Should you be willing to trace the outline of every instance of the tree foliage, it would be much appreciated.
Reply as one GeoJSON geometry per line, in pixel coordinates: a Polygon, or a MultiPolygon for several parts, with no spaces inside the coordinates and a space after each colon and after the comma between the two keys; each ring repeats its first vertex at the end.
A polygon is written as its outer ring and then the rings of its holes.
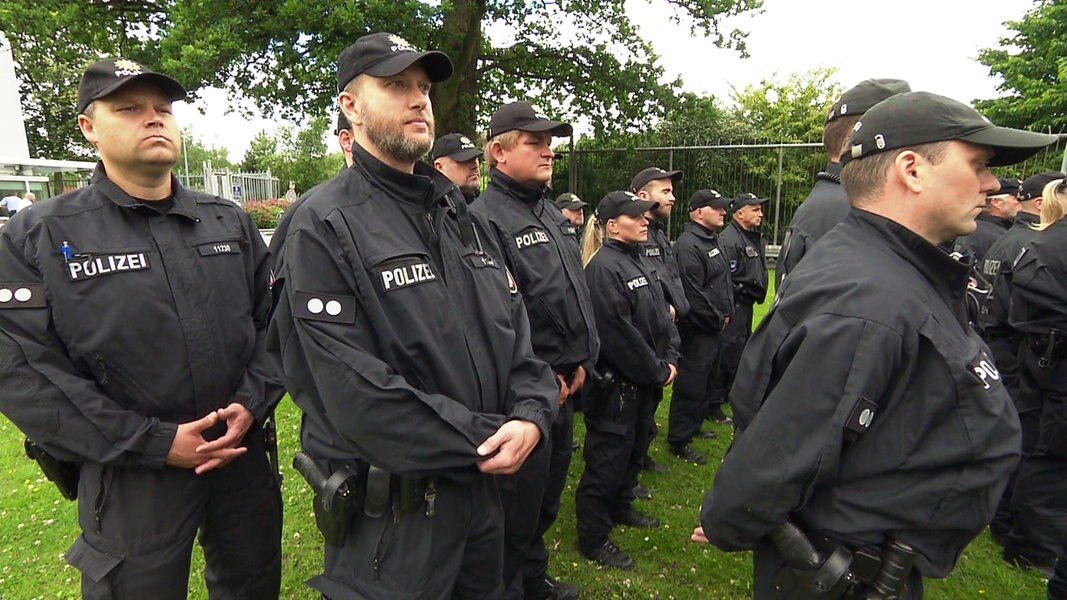
{"type": "MultiPolygon", "coordinates": [[[[293,118],[335,114],[336,59],[342,49],[364,33],[387,30],[402,35],[417,46],[445,50],[456,64],[456,75],[433,90],[439,132],[460,131],[474,134],[499,103],[519,97],[537,102],[563,118],[587,117],[597,133],[643,127],[670,110],[679,82],[667,81],[652,48],[628,17],[624,0],[565,0],[533,3],[508,0],[368,0],[359,3],[321,0],[6,0],[0,7],[0,29],[11,36],[35,153],[57,157],[83,155],[86,149],[74,134],[73,100],[80,71],[88,62],[101,56],[121,54],[173,74],[193,92],[204,87],[226,88],[236,104],[249,98],[267,114],[293,118]]],[[[743,53],[745,33],[723,26],[724,18],[759,10],[763,0],[657,0],[681,28],[743,53]]]]}
{"type": "Polygon", "coordinates": [[[288,189],[290,182],[294,182],[297,193],[301,193],[335,175],[343,164],[343,157],[339,151],[329,152],[322,140],[331,123],[325,116],[319,116],[304,128],[280,127],[273,133],[261,132],[254,138],[240,165],[241,170],[251,172],[269,172],[279,179],[283,191],[288,189]]]}
{"type": "Polygon", "coordinates": [[[1034,7],[1019,20],[1006,23],[1012,34],[999,40],[999,47],[983,49],[979,54],[978,61],[989,68],[991,74],[999,76],[1002,80],[996,89],[1006,94],[998,98],[975,101],[976,107],[999,125],[1043,130],[1059,133],[1067,133],[1067,35],[1067,0],[1037,0],[1034,7]]]}

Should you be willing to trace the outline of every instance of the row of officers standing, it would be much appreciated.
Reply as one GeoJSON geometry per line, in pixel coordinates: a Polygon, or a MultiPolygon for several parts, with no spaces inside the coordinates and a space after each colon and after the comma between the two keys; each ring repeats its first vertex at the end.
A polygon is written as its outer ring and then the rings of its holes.
{"type": "MultiPolygon", "coordinates": [[[[435,149],[430,88],[453,74],[444,53],[420,51],[398,36],[381,33],[361,37],[339,57],[337,87],[352,163],[288,210],[268,253],[249,217],[232,203],[183,189],[171,174],[181,147],[170,104],[186,95],[179,82],[126,59],[100,61],[87,69],[78,90],[79,127],[102,156],[91,186],[21,210],[0,233],[0,408],[31,440],[26,447],[77,501],[81,534],[68,552],[87,598],[185,598],[193,538],[204,546],[206,583],[212,598],[277,598],[281,565],[281,504],[270,450],[270,414],[286,389],[303,413],[296,467],[315,489],[315,520],[325,539],[323,572],[308,584],[329,598],[575,598],[579,590],[549,577],[543,535],[555,519],[570,459],[574,401],[580,397],[587,428],[585,463],[576,496],[580,550],[594,562],[625,569],[634,561],[609,538],[615,524],[654,528],[659,522],[631,506],[664,385],[675,384],[667,440],[675,454],[697,462],[689,443],[729,393],[739,434],[706,498],[695,538],[728,549],[755,549],[756,597],[800,597],[830,581],[840,597],[876,589],[892,566],[906,596],[921,597],[921,577],[946,575],[964,546],[986,522],[1018,454],[1018,423],[991,359],[961,313],[967,268],[936,247],[974,230],[975,197],[997,189],[986,165],[1018,162],[1053,141],[1047,136],[996,127],[964,105],[928,93],[901,94],[877,103],[851,130],[841,172],[854,209],[789,272],[772,313],[747,345],[754,305],[766,297],[761,199],[747,194],[728,201],[710,189],[692,195],[686,230],[673,248],[661,230],[679,173],[650,167],[597,204],[580,253],[573,224],[547,195],[552,169],[551,138],[571,131],[527,102],[508,103],[492,114],[484,152],[491,183],[472,203],[469,139],[447,135],[435,149]],[[885,553],[900,546],[911,552],[911,563],[885,553]],[[728,207],[735,209],[732,223],[719,234],[728,207]],[[815,547],[797,560],[798,540],[815,547]],[[420,162],[428,151],[441,170],[420,162]]],[[[1029,300],[1010,303],[1009,321],[1051,327],[1062,312],[1039,302],[1061,297],[1062,255],[1037,240],[1014,264],[1011,286],[1034,281],[1029,300]]],[[[1019,344],[1041,358],[1042,390],[1055,388],[1060,346],[1050,329],[1019,344]]],[[[1042,416],[1038,447],[1055,445],[1042,416]]],[[[851,115],[859,104],[848,101],[834,110],[851,115]]]]}

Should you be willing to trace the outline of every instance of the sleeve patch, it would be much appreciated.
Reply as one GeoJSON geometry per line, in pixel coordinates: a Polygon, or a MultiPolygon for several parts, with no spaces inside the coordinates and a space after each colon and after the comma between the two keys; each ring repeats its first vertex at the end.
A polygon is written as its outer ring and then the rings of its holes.
{"type": "Polygon", "coordinates": [[[878,407],[877,404],[864,397],[860,396],[857,401],[845,425],[846,429],[850,430],[857,433],[865,433],[869,428],[872,423],[878,407]]]}
{"type": "Polygon", "coordinates": [[[294,295],[294,301],[292,310],[294,317],[303,319],[350,324],[355,323],[356,311],[356,298],[352,296],[333,295],[320,293],[298,291],[294,295]]]}
{"type": "Polygon", "coordinates": [[[42,308],[47,307],[44,286],[39,284],[26,284],[13,283],[9,284],[0,284],[0,309],[42,308]]]}

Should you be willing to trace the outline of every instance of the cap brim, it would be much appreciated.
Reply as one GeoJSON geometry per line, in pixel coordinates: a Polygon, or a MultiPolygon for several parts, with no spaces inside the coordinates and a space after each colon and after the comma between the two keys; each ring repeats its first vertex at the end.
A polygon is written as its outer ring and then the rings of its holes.
{"type": "Polygon", "coordinates": [[[586,202],[580,201],[572,201],[558,204],[559,207],[570,210],[577,210],[588,206],[586,202]]]}
{"type": "Polygon", "coordinates": [[[539,120],[531,121],[515,128],[522,131],[537,132],[550,131],[554,137],[567,137],[573,134],[573,128],[570,124],[552,120],[539,120]]]}
{"type": "Polygon", "coordinates": [[[996,126],[991,126],[970,134],[956,138],[967,142],[989,146],[993,149],[994,155],[988,162],[988,166],[1002,166],[1014,164],[1027,159],[1058,140],[1058,136],[996,126]]]}
{"type": "Polygon", "coordinates": [[[660,203],[655,201],[649,201],[637,200],[625,204],[620,211],[620,214],[634,217],[643,215],[648,211],[658,207],[660,203]]]}
{"type": "Polygon", "coordinates": [[[483,155],[482,151],[478,149],[469,149],[465,150],[462,150],[452,154],[441,155],[446,156],[458,162],[465,162],[483,155]]]}
{"type": "Polygon", "coordinates": [[[78,113],[84,112],[85,108],[94,101],[109,96],[124,87],[136,82],[148,82],[161,89],[171,102],[182,100],[187,97],[187,91],[181,84],[174,79],[163,74],[151,72],[139,75],[118,81],[100,91],[83,106],[78,107],[78,113]]]}
{"type": "Polygon", "coordinates": [[[731,202],[734,208],[739,208],[743,206],[754,205],[759,205],[766,204],[770,199],[746,199],[744,200],[731,202]]]}
{"type": "Polygon", "coordinates": [[[445,53],[438,51],[429,51],[425,52],[411,52],[403,53],[383,61],[364,70],[366,74],[377,77],[387,77],[399,74],[416,62],[422,60],[424,68],[431,81],[435,83],[447,80],[452,76],[454,68],[451,60],[445,53]]]}

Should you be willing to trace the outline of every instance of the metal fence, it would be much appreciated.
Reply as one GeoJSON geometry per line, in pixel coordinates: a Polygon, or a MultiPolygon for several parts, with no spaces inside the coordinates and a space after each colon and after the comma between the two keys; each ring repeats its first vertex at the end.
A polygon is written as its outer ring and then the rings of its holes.
{"type": "MultiPolygon", "coordinates": [[[[214,195],[231,200],[238,204],[248,201],[259,200],[266,200],[280,197],[280,183],[278,178],[271,175],[270,171],[263,173],[254,173],[232,172],[227,169],[213,169],[209,163],[205,163],[201,172],[181,173],[174,173],[180,184],[188,189],[214,195]]],[[[87,173],[65,173],[63,177],[62,188],[58,193],[86,187],[91,181],[92,175],[87,173]]]]}
{"type": "MultiPolygon", "coordinates": [[[[677,199],[669,225],[669,236],[675,240],[688,220],[686,207],[688,199],[698,189],[713,188],[726,197],[747,192],[771,200],[765,208],[763,230],[768,244],[779,245],[796,209],[811,190],[816,174],[826,167],[827,159],[821,143],[748,143],[681,147],[661,147],[618,149],[577,149],[559,152],[552,186],[557,194],[569,190],[594,206],[608,191],[627,189],[634,174],[649,166],[683,170],[683,178],[674,193],[677,199]]],[[[1020,164],[993,170],[998,176],[1023,178],[1036,172],[1067,169],[1067,134],[1056,144],[1020,164]]]]}

